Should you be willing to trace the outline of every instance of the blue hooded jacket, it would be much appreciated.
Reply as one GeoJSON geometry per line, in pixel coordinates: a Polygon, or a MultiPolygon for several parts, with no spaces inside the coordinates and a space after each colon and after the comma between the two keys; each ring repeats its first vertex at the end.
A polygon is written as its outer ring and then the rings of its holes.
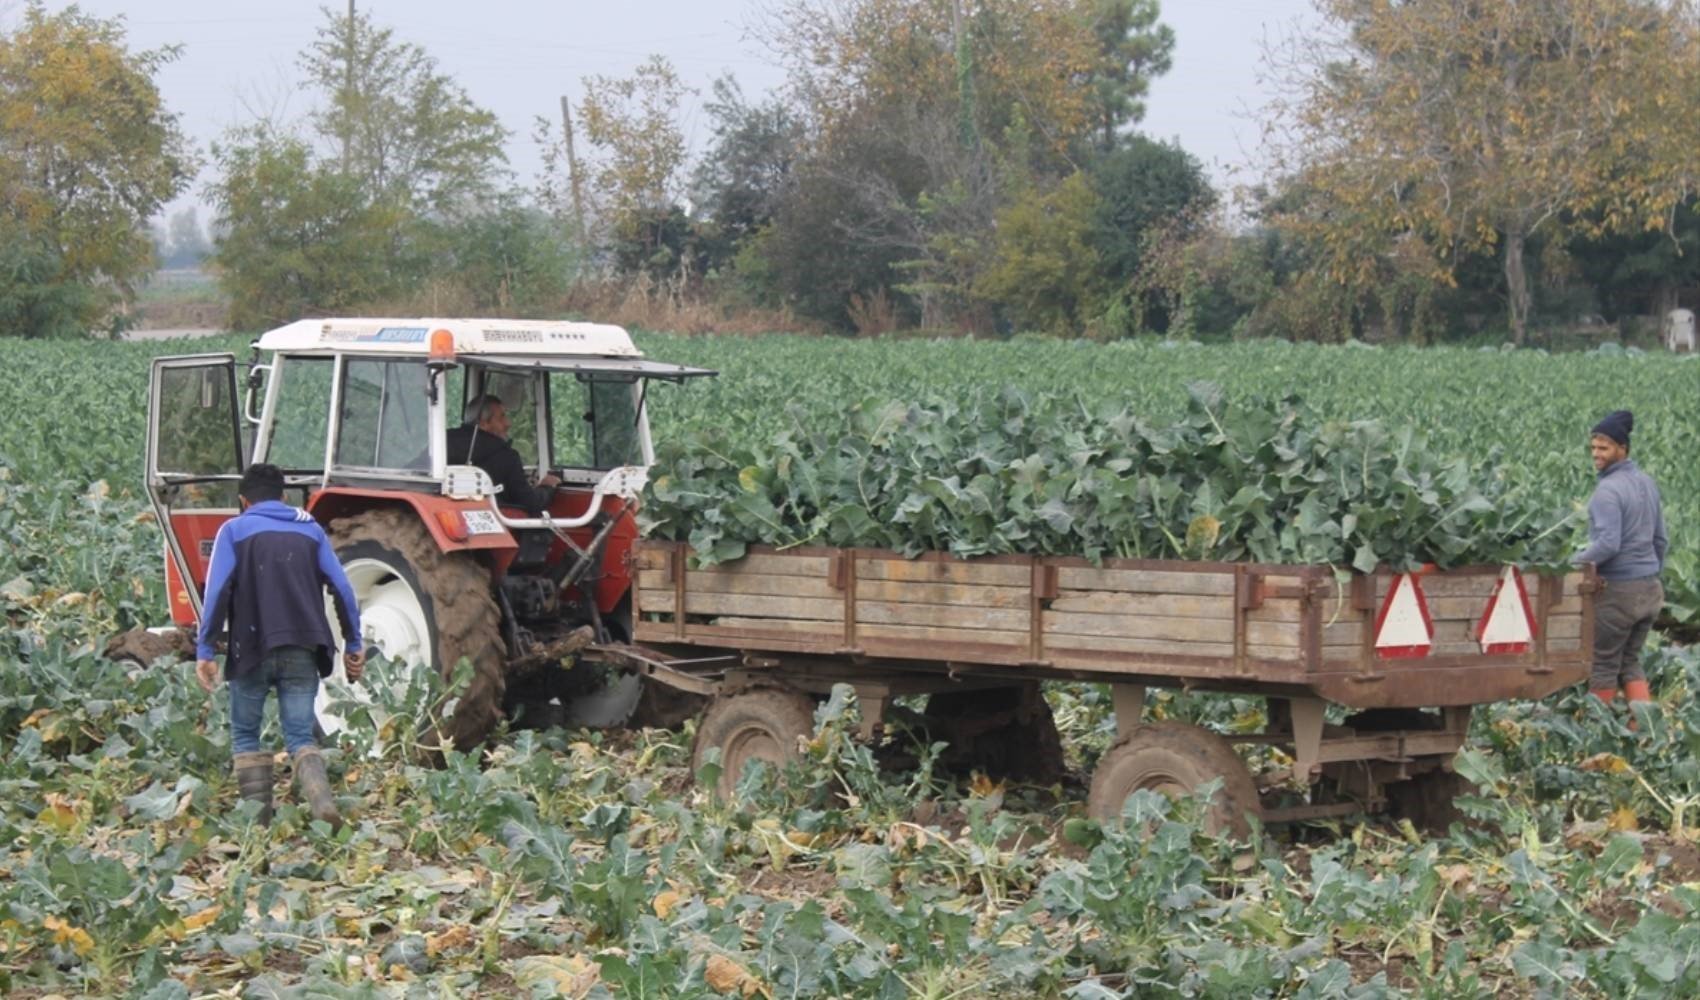
{"type": "Polygon", "coordinates": [[[276,500],[253,504],[219,529],[212,550],[197,648],[198,659],[213,660],[216,639],[229,621],[225,675],[228,680],[255,670],[266,653],[281,646],[301,646],[317,651],[321,677],[331,674],[335,642],[326,617],[325,588],[329,587],[349,653],[361,650],[359,613],[353,589],[321,526],[308,513],[276,500]]]}

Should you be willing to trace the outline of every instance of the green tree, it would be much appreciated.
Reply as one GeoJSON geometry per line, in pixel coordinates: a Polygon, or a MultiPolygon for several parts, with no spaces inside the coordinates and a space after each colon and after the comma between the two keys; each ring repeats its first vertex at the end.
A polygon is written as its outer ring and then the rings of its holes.
{"type": "Polygon", "coordinates": [[[708,250],[708,266],[715,267],[730,259],[750,238],[773,220],[803,148],[804,137],[801,119],[788,103],[775,97],[758,104],[750,103],[732,77],[724,76],[712,83],[712,98],[704,107],[713,122],[713,136],[708,149],[692,176],[691,188],[697,216],[701,218],[708,250]]]}
{"type": "Polygon", "coordinates": [[[465,292],[464,298],[472,308],[506,315],[547,314],[558,307],[578,266],[575,251],[554,219],[546,212],[524,205],[510,194],[480,213],[447,225],[435,241],[443,256],[432,267],[433,274],[451,275],[465,292]]]}
{"type": "Polygon", "coordinates": [[[652,249],[663,245],[654,220],[666,218],[681,191],[687,148],[677,115],[682,101],[694,91],[683,83],[668,60],[658,55],[649,57],[630,77],[616,78],[598,75],[586,78],[578,115],[592,150],[600,160],[592,176],[592,186],[613,238],[624,242],[649,243],[652,249]]]}
{"type": "Polygon", "coordinates": [[[830,322],[844,323],[849,297],[901,292],[900,311],[916,314],[929,329],[985,330],[996,314],[978,290],[997,256],[997,215],[1025,190],[1051,188],[1075,170],[1074,157],[1098,127],[1088,80],[1102,62],[1087,0],[1000,0],[970,5],[953,0],[783,0],[761,32],[787,66],[803,114],[806,169],[801,165],[764,246],[786,249],[767,274],[792,277],[786,301],[819,303],[830,322]],[[832,213],[788,203],[806,193],[838,207],[832,213]],[[819,222],[810,232],[791,233],[785,227],[807,219],[819,222]],[[809,274],[797,266],[805,258],[825,268],[809,274]],[[835,304],[821,301],[827,291],[842,297],[835,304]]]}
{"type": "Polygon", "coordinates": [[[1097,146],[1106,150],[1115,146],[1123,129],[1143,119],[1150,81],[1170,70],[1175,37],[1171,28],[1158,22],[1160,12],[1158,0],[1095,0],[1089,10],[1093,32],[1100,49],[1089,76],[1096,120],[1097,146]]]}
{"type": "Polygon", "coordinates": [[[1568,249],[1583,278],[1594,288],[1602,312],[1609,318],[1637,314],[1660,316],[1678,304],[1678,290],[1700,286],[1700,215],[1694,202],[1678,204],[1667,230],[1606,234],[1594,239],[1578,239],[1568,249]]]}
{"type": "Polygon", "coordinates": [[[1322,212],[1283,220],[1317,239],[1331,279],[1344,285],[1369,285],[1391,242],[1412,235],[1432,251],[1428,269],[1436,282],[1450,281],[1450,260],[1488,246],[1501,254],[1512,340],[1523,342],[1533,297],[1525,251],[1532,239],[1559,231],[1628,231],[1665,226],[1694,181],[1694,154],[1672,123],[1693,121],[1700,113],[1700,44],[1685,4],[1641,0],[1545,0],[1529,3],[1478,3],[1471,0],[1320,0],[1321,12],[1343,35],[1339,46],[1307,42],[1287,65],[1297,100],[1276,105],[1286,136],[1286,166],[1320,194],[1311,204],[1322,212]]]}
{"type": "Polygon", "coordinates": [[[1104,279],[1121,287],[1139,272],[1148,238],[1155,229],[1177,218],[1196,220],[1215,204],[1216,196],[1198,160],[1174,144],[1155,141],[1143,136],[1131,136],[1122,146],[1095,157],[1090,166],[1091,185],[1097,196],[1092,223],[1092,242],[1104,279]]]}
{"type": "Polygon", "coordinates": [[[162,267],[187,268],[197,266],[211,251],[210,243],[200,224],[198,208],[190,204],[171,215],[156,238],[156,245],[162,267]]]}
{"type": "Polygon", "coordinates": [[[6,243],[4,273],[0,273],[0,313],[15,320],[4,328],[31,336],[90,329],[134,293],[135,281],[153,270],[153,252],[145,221],[185,188],[194,168],[193,157],[173,115],[164,107],[153,76],[177,54],[174,49],[130,51],[121,21],[87,17],[74,6],[53,14],[32,2],[17,30],[0,38],[0,230],[6,243]]]}
{"type": "Polygon", "coordinates": [[[263,125],[234,129],[214,150],[220,175],[208,190],[219,212],[214,263],[232,306],[232,325],[248,330],[308,314],[344,311],[414,293],[430,282],[460,290],[469,303],[516,301],[516,288],[537,289],[533,255],[520,264],[512,255],[513,234],[528,231],[503,200],[498,183],[505,177],[504,131],[493,114],[477,106],[428,54],[362,15],[339,16],[328,13],[316,40],[301,56],[307,86],[325,97],[299,133],[263,125]],[[473,266],[455,240],[472,237],[486,253],[473,266]]]}
{"type": "Polygon", "coordinates": [[[1020,329],[1062,334],[1078,333],[1088,310],[1095,307],[1103,295],[1103,284],[1091,244],[1093,223],[1100,205],[1087,176],[1077,173],[1063,180],[1052,192],[1028,191],[998,214],[997,249],[993,264],[980,281],[980,295],[1002,304],[1020,329]]]}
{"type": "Polygon", "coordinates": [[[230,324],[236,330],[259,330],[304,316],[332,314],[396,293],[406,286],[407,277],[391,265],[393,233],[409,221],[405,208],[390,199],[374,198],[358,176],[341,171],[336,164],[317,160],[306,140],[275,134],[257,126],[212,150],[221,177],[208,189],[222,223],[215,256],[220,285],[231,305],[230,324]]]}
{"type": "Polygon", "coordinates": [[[310,117],[322,141],[332,148],[343,170],[355,176],[374,197],[393,197],[418,213],[453,214],[472,211],[493,195],[505,172],[507,133],[494,113],[476,105],[453,78],[439,71],[436,60],[417,45],[396,40],[392,29],[377,26],[368,14],[336,14],[325,8],[326,21],[299,60],[309,86],[321,92],[326,100],[310,117]]]}

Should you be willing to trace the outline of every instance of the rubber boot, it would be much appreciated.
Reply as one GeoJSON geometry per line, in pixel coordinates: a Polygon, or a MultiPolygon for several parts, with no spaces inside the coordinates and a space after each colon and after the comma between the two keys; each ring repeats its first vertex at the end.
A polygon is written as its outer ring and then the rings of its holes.
{"type": "Polygon", "coordinates": [[[306,801],[313,818],[326,822],[334,829],[340,828],[342,820],[334,801],[327,774],[325,761],[319,747],[304,747],[294,754],[294,763],[298,792],[306,801]]]}
{"type": "Polygon", "coordinates": [[[270,824],[273,813],[273,757],[270,752],[241,752],[234,756],[233,769],[240,796],[243,800],[258,802],[260,806],[257,820],[262,826],[270,824]]]}
{"type": "MultiPolygon", "coordinates": [[[[1626,700],[1632,706],[1637,702],[1652,702],[1649,683],[1644,679],[1625,681],[1624,688],[1626,700]]],[[[1632,731],[1638,731],[1638,721],[1631,706],[1629,713],[1628,728],[1632,731]]]]}

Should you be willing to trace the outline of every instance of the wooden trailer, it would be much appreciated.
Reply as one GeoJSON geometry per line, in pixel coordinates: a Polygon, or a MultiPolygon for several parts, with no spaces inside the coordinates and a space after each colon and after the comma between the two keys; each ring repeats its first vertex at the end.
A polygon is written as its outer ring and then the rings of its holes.
{"type": "Polygon", "coordinates": [[[1119,737],[1092,775],[1091,812],[1109,818],[1136,788],[1188,790],[1213,777],[1224,781],[1212,819],[1223,827],[1243,829],[1247,814],[1275,821],[1393,808],[1427,823],[1450,816],[1453,756],[1465,741],[1472,705],[1514,698],[1538,698],[1585,678],[1592,641],[1594,580],[1591,571],[1554,575],[1524,574],[1493,566],[1404,575],[1387,570],[1339,582],[1330,567],[1231,563],[1004,556],[968,559],[857,549],[755,549],[735,562],[697,569],[681,543],[643,541],[633,550],[632,643],[596,646],[591,655],[709,700],[697,733],[696,759],[719,747],[728,789],[750,759],[785,760],[811,728],[814,701],[842,682],[859,694],[865,736],[873,736],[900,695],[928,695],[927,722],[958,741],[1034,768],[1061,751],[1039,684],[1057,679],[1107,682],[1113,693],[1119,737]],[[1269,725],[1264,732],[1223,736],[1198,727],[1142,721],[1145,690],[1154,686],[1265,696],[1269,725]],[[1230,742],[1278,744],[1293,758],[1288,788],[1326,788],[1301,804],[1268,805],[1230,742]],[[1406,641],[1389,641],[1389,615],[1405,615],[1406,641]],[[1329,724],[1330,704],[1353,710],[1342,724],[1329,724]]]}

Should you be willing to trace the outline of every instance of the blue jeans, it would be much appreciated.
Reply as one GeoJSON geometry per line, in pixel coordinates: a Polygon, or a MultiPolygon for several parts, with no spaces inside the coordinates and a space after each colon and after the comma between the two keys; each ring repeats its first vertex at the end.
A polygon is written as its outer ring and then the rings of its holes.
{"type": "Polygon", "coordinates": [[[230,716],[233,754],[260,751],[260,733],[268,694],[275,686],[278,696],[279,716],[288,752],[292,754],[305,747],[315,746],[316,715],[314,705],[320,682],[317,654],[313,650],[297,646],[283,646],[267,653],[256,670],[228,681],[231,700],[230,716]]]}

